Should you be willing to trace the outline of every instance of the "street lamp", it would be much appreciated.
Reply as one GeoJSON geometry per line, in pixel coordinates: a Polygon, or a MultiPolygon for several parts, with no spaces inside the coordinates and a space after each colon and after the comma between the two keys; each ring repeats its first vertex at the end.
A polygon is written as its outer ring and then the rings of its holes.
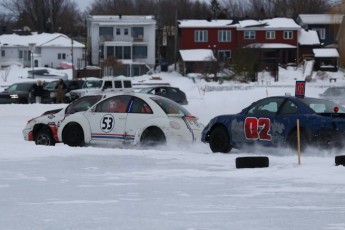
{"type": "Polygon", "coordinates": [[[31,60],[32,74],[32,78],[36,78],[34,76],[34,64],[35,66],[34,59],[34,54],[36,46],[36,43],[29,43],[29,49],[31,52],[31,60]]]}

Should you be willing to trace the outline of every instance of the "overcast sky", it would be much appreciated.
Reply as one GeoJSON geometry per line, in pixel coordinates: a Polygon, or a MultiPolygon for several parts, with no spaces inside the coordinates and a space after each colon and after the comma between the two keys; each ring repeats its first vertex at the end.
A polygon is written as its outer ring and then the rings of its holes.
{"type": "Polygon", "coordinates": [[[78,4],[82,12],[83,11],[87,8],[87,7],[91,5],[91,3],[95,0],[76,0],[75,2],[78,4]]]}

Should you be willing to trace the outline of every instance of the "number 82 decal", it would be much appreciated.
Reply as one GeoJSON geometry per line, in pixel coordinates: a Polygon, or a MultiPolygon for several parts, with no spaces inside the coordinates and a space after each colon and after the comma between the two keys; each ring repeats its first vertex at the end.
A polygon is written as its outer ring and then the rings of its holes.
{"type": "Polygon", "coordinates": [[[245,138],[249,140],[260,140],[271,141],[272,138],[270,132],[270,119],[268,118],[263,118],[247,117],[245,120],[244,124],[244,128],[245,138]]]}

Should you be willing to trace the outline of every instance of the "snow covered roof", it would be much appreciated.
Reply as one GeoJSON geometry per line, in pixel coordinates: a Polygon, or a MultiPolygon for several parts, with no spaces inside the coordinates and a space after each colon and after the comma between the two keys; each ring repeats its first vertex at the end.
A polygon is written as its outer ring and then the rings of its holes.
{"type": "Polygon", "coordinates": [[[195,27],[199,28],[203,27],[204,28],[211,28],[228,27],[236,27],[236,25],[232,25],[233,21],[233,20],[193,20],[179,20],[179,28],[195,28],[195,27]]]}
{"type": "MultiPolygon", "coordinates": [[[[0,40],[1,46],[22,46],[27,47],[29,43],[36,43],[36,47],[71,47],[72,43],[72,39],[67,36],[63,34],[59,33],[43,33],[37,34],[39,33],[34,33],[31,35],[5,34],[0,36],[0,40]]],[[[84,48],[83,44],[74,40],[73,41],[73,47],[80,48],[84,48]]]]}
{"type": "Polygon", "coordinates": [[[313,50],[314,56],[317,57],[339,57],[339,53],[338,53],[337,49],[333,48],[316,48],[314,49],[313,50]]]}
{"type": "Polygon", "coordinates": [[[297,47],[292,45],[281,43],[253,43],[244,47],[251,48],[269,49],[288,49],[297,48],[297,47]]]}
{"type": "Polygon", "coordinates": [[[189,50],[181,50],[179,51],[183,61],[187,62],[190,61],[205,61],[216,60],[216,58],[215,58],[212,50],[208,49],[193,49],[189,50]]]}
{"type": "Polygon", "coordinates": [[[299,34],[298,39],[299,44],[302,45],[320,45],[320,41],[318,36],[317,31],[310,30],[308,31],[302,29],[299,34]]]}
{"type": "Polygon", "coordinates": [[[344,15],[334,14],[301,14],[298,16],[298,20],[300,20],[302,24],[340,24],[344,15]]]}
{"type": "Polygon", "coordinates": [[[90,20],[97,21],[102,21],[106,22],[113,21],[122,21],[120,20],[127,21],[143,21],[141,20],[155,21],[155,19],[153,15],[91,15],[87,18],[90,20]]]}
{"type": "Polygon", "coordinates": [[[294,30],[298,30],[301,28],[293,19],[289,18],[271,18],[273,19],[257,20],[251,20],[253,19],[247,20],[239,21],[239,25],[238,30],[248,30],[248,28],[258,30],[262,29],[263,30],[271,29],[278,30],[287,30],[285,29],[294,30]]]}

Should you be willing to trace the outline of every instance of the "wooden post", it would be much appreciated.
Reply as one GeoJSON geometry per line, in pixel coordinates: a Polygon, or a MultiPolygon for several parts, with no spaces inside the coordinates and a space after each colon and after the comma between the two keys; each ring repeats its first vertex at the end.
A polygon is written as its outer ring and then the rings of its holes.
{"type": "Polygon", "coordinates": [[[301,148],[300,143],[300,126],[299,119],[297,119],[297,142],[298,158],[298,165],[302,164],[301,163],[301,155],[300,146],[301,148]]]}

